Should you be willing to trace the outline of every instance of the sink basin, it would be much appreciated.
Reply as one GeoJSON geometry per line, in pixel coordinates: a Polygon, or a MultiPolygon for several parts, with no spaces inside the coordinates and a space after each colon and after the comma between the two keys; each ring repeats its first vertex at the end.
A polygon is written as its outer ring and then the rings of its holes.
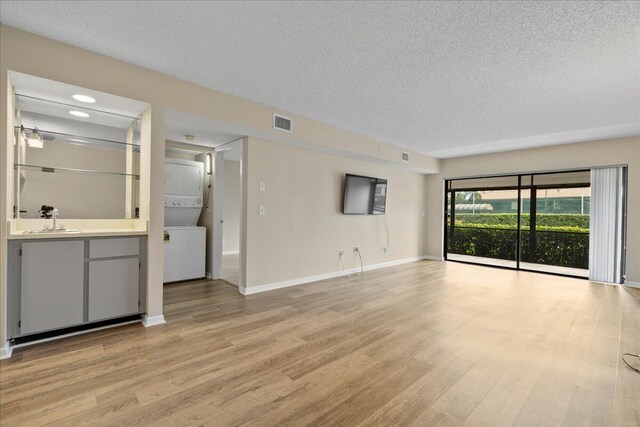
{"type": "Polygon", "coordinates": [[[72,229],[53,229],[51,230],[43,229],[41,230],[30,230],[24,231],[23,235],[24,234],[57,234],[78,233],[82,230],[72,229]]]}

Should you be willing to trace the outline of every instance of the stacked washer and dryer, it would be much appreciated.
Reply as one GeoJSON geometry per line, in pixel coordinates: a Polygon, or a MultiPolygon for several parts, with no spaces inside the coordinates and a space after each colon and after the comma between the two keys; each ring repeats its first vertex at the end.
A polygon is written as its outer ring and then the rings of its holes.
{"type": "Polygon", "coordinates": [[[201,278],[205,277],[206,236],[206,228],[196,226],[203,206],[204,178],[204,163],[178,159],[165,159],[165,208],[164,257],[164,283],[201,278]]]}

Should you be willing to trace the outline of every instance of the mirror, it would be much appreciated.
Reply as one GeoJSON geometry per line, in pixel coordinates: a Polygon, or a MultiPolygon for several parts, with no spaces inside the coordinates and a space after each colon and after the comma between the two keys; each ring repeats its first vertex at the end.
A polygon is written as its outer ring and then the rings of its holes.
{"type": "Polygon", "coordinates": [[[15,89],[14,144],[14,163],[15,174],[14,209],[16,218],[43,218],[50,214],[43,207],[56,207],[60,218],[77,219],[131,219],[137,217],[139,192],[140,114],[147,107],[144,103],[46,80],[49,84],[44,86],[40,78],[13,73],[11,77],[15,89]],[[78,101],[73,97],[80,94],[79,98],[85,101],[78,101]]]}

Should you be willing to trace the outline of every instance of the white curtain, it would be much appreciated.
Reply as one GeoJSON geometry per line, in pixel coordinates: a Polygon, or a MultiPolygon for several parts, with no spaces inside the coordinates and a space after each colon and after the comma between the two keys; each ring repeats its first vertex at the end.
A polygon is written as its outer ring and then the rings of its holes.
{"type": "Polygon", "coordinates": [[[589,256],[589,280],[613,283],[622,283],[623,228],[624,213],[623,208],[624,188],[623,175],[623,167],[591,169],[590,231],[589,256]]]}

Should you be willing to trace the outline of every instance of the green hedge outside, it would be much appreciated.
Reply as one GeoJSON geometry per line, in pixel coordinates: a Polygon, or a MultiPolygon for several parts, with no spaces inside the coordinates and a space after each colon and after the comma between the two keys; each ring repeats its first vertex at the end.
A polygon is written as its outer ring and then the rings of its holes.
{"type": "MultiPolygon", "coordinates": [[[[573,233],[549,231],[536,233],[535,253],[530,253],[530,231],[522,231],[521,236],[521,261],[576,268],[588,269],[589,251],[589,233],[573,233]]],[[[458,254],[509,260],[516,260],[517,230],[504,228],[482,229],[463,227],[456,227],[453,238],[449,235],[448,244],[448,252],[458,254]]]]}
{"type": "MultiPolygon", "coordinates": [[[[550,214],[540,213],[536,215],[537,225],[537,230],[584,232],[589,233],[589,215],[575,214],[550,214]]],[[[506,229],[515,229],[517,226],[517,213],[511,213],[481,214],[455,213],[455,223],[456,227],[461,226],[488,227],[506,229]]],[[[530,220],[530,214],[524,212],[521,216],[521,222],[524,229],[528,228],[530,220]]]]}

